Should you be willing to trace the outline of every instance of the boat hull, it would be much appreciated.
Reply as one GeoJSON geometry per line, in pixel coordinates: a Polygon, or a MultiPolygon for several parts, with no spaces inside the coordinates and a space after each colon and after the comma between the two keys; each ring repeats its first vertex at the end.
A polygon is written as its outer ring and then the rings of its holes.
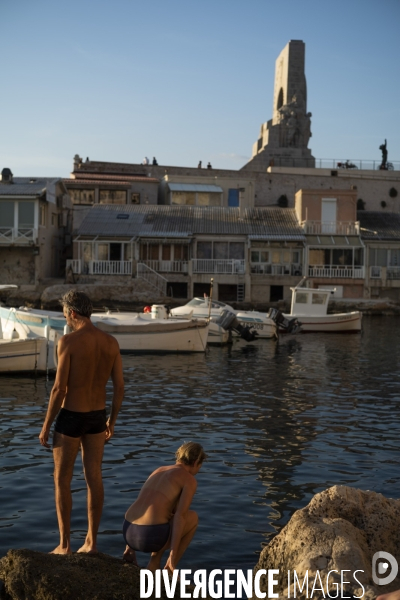
{"type": "Polygon", "coordinates": [[[320,316],[284,315],[286,318],[297,318],[301,324],[300,333],[359,333],[362,328],[362,313],[356,311],[348,313],[333,314],[320,316]]]}
{"type": "Polygon", "coordinates": [[[0,373],[23,372],[45,372],[47,369],[47,340],[43,338],[19,340],[21,339],[8,340],[0,340],[0,373]]]}

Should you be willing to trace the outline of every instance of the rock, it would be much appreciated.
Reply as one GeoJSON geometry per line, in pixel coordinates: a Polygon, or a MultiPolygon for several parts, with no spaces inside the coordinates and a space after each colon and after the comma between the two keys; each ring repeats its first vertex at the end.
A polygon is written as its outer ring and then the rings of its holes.
{"type": "MultiPolygon", "coordinates": [[[[365,588],[364,598],[372,599],[378,595],[400,588],[400,579],[399,575],[390,585],[380,586],[373,583],[372,576],[372,556],[379,551],[390,552],[400,564],[400,500],[387,499],[381,494],[356,489],[344,486],[335,486],[315,495],[306,507],[294,513],[288,524],[263,550],[254,571],[254,576],[259,569],[279,569],[278,585],[275,589],[281,598],[293,598],[293,570],[296,570],[297,576],[302,584],[307,568],[309,575],[309,597],[318,570],[326,593],[326,580],[329,570],[351,570],[345,574],[344,596],[361,596],[363,590],[353,576],[354,571],[363,569],[364,573],[357,573],[356,577],[365,588]],[[288,573],[289,568],[291,572],[291,588],[288,594],[288,573]]],[[[335,598],[336,590],[332,573],[329,580],[330,596],[335,598]]],[[[266,576],[261,576],[261,589],[268,593],[266,576]]],[[[296,597],[302,599],[307,598],[305,587],[301,593],[297,586],[296,597]]],[[[324,598],[322,591],[316,590],[312,596],[314,600],[324,598]]],[[[335,580],[340,583],[340,576],[335,580]]]]}
{"type": "MultiPolygon", "coordinates": [[[[96,555],[74,554],[65,556],[41,553],[25,549],[11,550],[0,561],[0,578],[4,581],[4,586],[0,596],[3,600],[140,600],[140,569],[119,559],[100,553],[96,555]]],[[[174,598],[181,598],[178,587],[174,598]]],[[[164,591],[160,596],[165,600],[167,597],[164,591]]],[[[153,594],[150,598],[156,598],[153,594]]]]}

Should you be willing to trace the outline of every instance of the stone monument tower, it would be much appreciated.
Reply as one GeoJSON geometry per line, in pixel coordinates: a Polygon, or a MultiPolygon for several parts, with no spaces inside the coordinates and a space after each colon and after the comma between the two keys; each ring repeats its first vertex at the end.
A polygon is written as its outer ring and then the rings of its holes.
{"type": "Polygon", "coordinates": [[[263,171],[269,166],[302,167],[315,168],[315,160],[307,146],[311,135],[311,113],[307,111],[307,91],[305,73],[305,43],[299,40],[292,40],[287,44],[278,57],[276,61],[273,106],[273,115],[272,119],[262,124],[259,138],[253,146],[252,159],[241,169],[263,171]]]}

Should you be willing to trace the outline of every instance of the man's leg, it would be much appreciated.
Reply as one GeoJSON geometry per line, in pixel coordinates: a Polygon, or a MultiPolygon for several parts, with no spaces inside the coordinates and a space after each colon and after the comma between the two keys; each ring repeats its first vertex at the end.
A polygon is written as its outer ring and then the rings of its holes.
{"type": "Polygon", "coordinates": [[[55,432],[53,443],[54,473],[56,509],[60,534],[60,544],[54,549],[52,553],[61,554],[67,554],[71,553],[70,542],[70,521],[72,505],[72,498],[70,485],[72,477],[74,464],[78,451],[80,442],[80,438],[71,437],[55,432]]]}
{"type": "Polygon", "coordinates": [[[107,433],[103,432],[98,434],[87,434],[82,437],[82,458],[84,470],[88,491],[87,501],[88,513],[88,531],[86,537],[85,542],[78,552],[93,553],[97,552],[96,540],[102,512],[104,497],[104,493],[101,468],[106,434],[107,433]]]}
{"type": "MultiPolygon", "coordinates": [[[[186,520],[181,539],[175,558],[175,566],[177,565],[190,543],[196,531],[198,524],[198,516],[195,511],[189,510],[187,514],[186,520]]],[[[171,524],[171,534],[166,544],[160,551],[152,553],[150,560],[146,568],[153,571],[160,569],[162,556],[165,550],[170,548],[173,523],[173,518],[171,524]]]]}

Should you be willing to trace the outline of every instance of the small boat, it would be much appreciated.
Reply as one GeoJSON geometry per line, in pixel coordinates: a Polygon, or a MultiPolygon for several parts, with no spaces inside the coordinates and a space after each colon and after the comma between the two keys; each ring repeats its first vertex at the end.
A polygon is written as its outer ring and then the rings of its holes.
{"type": "Polygon", "coordinates": [[[211,300],[211,311],[210,308],[210,299],[207,297],[203,298],[195,297],[185,305],[171,309],[171,314],[175,317],[183,317],[191,313],[194,318],[208,318],[209,313],[212,321],[216,322],[225,310],[235,314],[241,326],[247,327],[251,330],[256,330],[258,338],[277,338],[277,323],[266,313],[255,311],[238,311],[234,309],[229,305],[219,301],[211,300]]]}
{"type": "Polygon", "coordinates": [[[283,314],[287,319],[296,318],[301,323],[301,333],[321,332],[330,333],[357,333],[361,331],[362,325],[362,314],[359,310],[346,313],[327,314],[329,299],[336,289],[328,289],[300,287],[304,278],[297,287],[291,289],[292,293],[291,310],[290,314],[283,314]]]}
{"type": "Polygon", "coordinates": [[[57,332],[49,327],[43,328],[42,335],[38,335],[31,331],[27,325],[18,321],[15,317],[15,309],[8,309],[10,312],[5,324],[5,326],[0,326],[0,373],[23,372],[45,373],[56,369],[56,350],[58,339],[62,336],[57,332]]]}
{"type": "MultiPolygon", "coordinates": [[[[209,323],[204,319],[200,320],[192,319],[176,319],[152,318],[152,315],[144,315],[140,313],[93,313],[91,319],[96,326],[114,336],[118,341],[122,352],[204,352],[207,345],[209,323]]],[[[0,305],[0,316],[2,325],[10,319],[10,311],[14,311],[12,319],[27,326],[31,332],[43,338],[46,326],[57,331],[62,336],[66,322],[62,311],[48,311],[23,307],[12,309],[0,305]]]]}
{"type": "Polygon", "coordinates": [[[117,339],[121,352],[206,352],[209,324],[206,320],[188,319],[148,319],[139,314],[128,319],[124,318],[125,315],[105,315],[101,317],[98,314],[92,318],[93,323],[101,330],[110,334],[117,339]]]}

